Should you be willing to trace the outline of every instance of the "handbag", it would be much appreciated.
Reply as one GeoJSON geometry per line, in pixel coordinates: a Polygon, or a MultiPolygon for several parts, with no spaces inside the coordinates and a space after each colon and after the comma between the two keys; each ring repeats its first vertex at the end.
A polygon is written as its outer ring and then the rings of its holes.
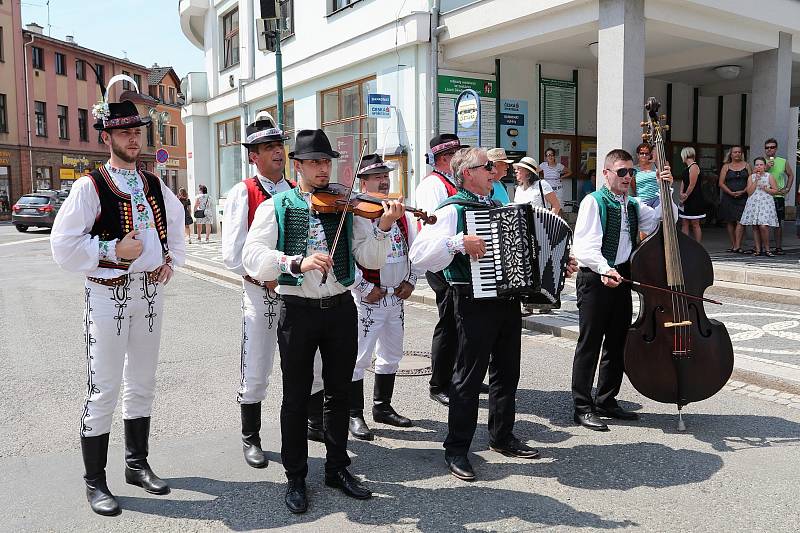
{"type": "Polygon", "coordinates": [[[197,219],[202,219],[206,217],[205,212],[208,205],[208,200],[206,199],[205,205],[203,209],[196,209],[194,212],[194,218],[197,219]]]}

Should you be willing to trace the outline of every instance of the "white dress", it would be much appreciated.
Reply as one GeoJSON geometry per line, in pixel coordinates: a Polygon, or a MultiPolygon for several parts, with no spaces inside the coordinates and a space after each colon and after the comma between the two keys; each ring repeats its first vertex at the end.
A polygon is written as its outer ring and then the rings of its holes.
{"type": "Polygon", "coordinates": [[[517,187],[514,198],[514,203],[528,203],[538,207],[552,208],[544,197],[553,191],[552,186],[546,181],[542,179],[533,182],[528,188],[517,187]]]}
{"type": "Polygon", "coordinates": [[[756,190],[748,197],[740,222],[743,225],[766,225],[778,228],[779,224],[774,201],[772,196],[760,187],[768,187],[770,175],[766,173],[759,176],[756,174],[751,175],[750,179],[758,182],[756,190]]]}

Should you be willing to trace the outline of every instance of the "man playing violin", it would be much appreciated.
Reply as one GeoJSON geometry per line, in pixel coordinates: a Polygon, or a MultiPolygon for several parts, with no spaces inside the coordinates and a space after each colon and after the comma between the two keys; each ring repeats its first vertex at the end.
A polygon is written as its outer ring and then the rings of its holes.
{"type": "Polygon", "coordinates": [[[495,174],[493,162],[488,160],[486,150],[479,148],[460,149],[453,157],[451,164],[459,190],[457,194],[447,199],[435,213],[437,224],[423,228],[412,246],[409,255],[413,264],[418,268],[434,272],[442,271],[453,295],[457,332],[459,341],[455,369],[449,391],[448,434],[444,443],[445,459],[452,474],[463,481],[474,481],[475,474],[467,456],[477,425],[480,387],[489,369],[489,414],[490,448],[506,456],[531,459],[539,457],[537,451],[518,440],[513,433],[515,418],[515,398],[520,375],[521,337],[521,317],[518,297],[497,297],[477,300],[473,298],[469,261],[479,259],[486,254],[486,243],[480,236],[465,234],[467,210],[495,208],[501,205],[491,199],[495,174]]]}
{"type": "MultiPolygon", "coordinates": [[[[396,373],[403,354],[404,312],[404,301],[411,295],[420,272],[415,269],[408,259],[408,250],[416,233],[417,223],[409,212],[392,224],[389,237],[390,245],[384,268],[371,270],[359,264],[362,277],[352,290],[356,302],[359,322],[358,340],[359,346],[350,395],[350,432],[355,438],[371,441],[374,437],[364,419],[364,372],[372,363],[372,355],[376,354],[372,415],[375,422],[401,427],[412,427],[411,420],[398,414],[391,405],[396,373]]],[[[364,156],[357,176],[363,193],[378,193],[384,195],[389,194],[391,169],[377,153],[364,156]]],[[[375,224],[367,219],[357,218],[355,224],[375,224]]]]}
{"type": "MultiPolygon", "coordinates": [[[[661,205],[653,208],[627,194],[636,172],[631,155],[626,150],[614,149],[606,155],[603,173],[606,182],[602,188],[586,196],[580,204],[572,250],[580,266],[576,282],[576,289],[579,314],[579,334],[573,363],[572,390],[575,422],[595,431],[608,431],[608,427],[599,417],[627,420],[638,420],[638,415],[619,406],[616,398],[621,386],[624,368],[624,345],[632,314],[631,290],[628,284],[621,285],[623,277],[630,277],[630,256],[638,243],[640,232],[648,234],[655,230],[661,217],[661,205]],[[592,399],[591,390],[599,358],[599,364],[596,399],[592,399]]],[[[673,177],[667,165],[656,179],[671,182],[673,177]]]]}
{"type": "Polygon", "coordinates": [[[308,506],[305,482],[308,452],[306,433],[307,403],[312,386],[314,353],[319,349],[323,364],[324,398],[324,438],[326,447],[325,484],[342,490],[346,495],[359,499],[369,499],[371,495],[346,468],[351,464],[347,452],[348,418],[348,396],[358,348],[357,310],[348,288],[356,282],[356,263],[375,270],[383,267],[390,249],[389,232],[394,222],[404,214],[402,202],[391,201],[384,203],[384,213],[377,224],[355,224],[351,213],[318,213],[310,209],[312,192],[329,184],[332,159],[338,158],[323,130],[301,130],[297,135],[295,152],[289,153],[299,177],[298,187],[278,194],[261,204],[257,210],[243,250],[243,264],[249,275],[256,279],[278,279],[277,291],[284,303],[278,323],[278,341],[283,379],[283,399],[281,408],[282,460],[288,480],[285,502],[291,513],[304,513],[308,506]],[[342,219],[344,224],[338,245],[334,246],[337,229],[342,219]]]}

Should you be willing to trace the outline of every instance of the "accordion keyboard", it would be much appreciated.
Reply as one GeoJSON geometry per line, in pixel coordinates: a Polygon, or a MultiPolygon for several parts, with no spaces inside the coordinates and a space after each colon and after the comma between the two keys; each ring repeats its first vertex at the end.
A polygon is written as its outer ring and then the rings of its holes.
{"type": "Polygon", "coordinates": [[[489,210],[474,210],[465,212],[466,220],[466,234],[479,236],[486,241],[486,254],[479,260],[470,260],[471,280],[474,298],[492,298],[497,297],[497,283],[501,278],[500,265],[494,261],[498,251],[494,245],[497,241],[497,229],[493,229],[489,210]]]}

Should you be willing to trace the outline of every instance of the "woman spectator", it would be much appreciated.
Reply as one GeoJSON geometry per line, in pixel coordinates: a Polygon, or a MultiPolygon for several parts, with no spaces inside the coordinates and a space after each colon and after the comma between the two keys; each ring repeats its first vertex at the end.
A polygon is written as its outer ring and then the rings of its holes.
{"type": "Polygon", "coordinates": [[[552,148],[545,149],[545,161],[539,165],[539,172],[550,185],[558,198],[560,204],[563,201],[562,195],[563,187],[561,179],[570,177],[572,173],[571,169],[566,169],[562,164],[556,162],[556,151],[552,148]]]}
{"type": "Polygon", "coordinates": [[[555,214],[560,214],[561,206],[556,194],[548,182],[543,179],[539,179],[537,162],[531,157],[524,157],[517,163],[513,164],[517,185],[515,193],[515,203],[529,203],[535,206],[542,207],[549,209],[555,214]]]}
{"type": "Polygon", "coordinates": [[[633,181],[635,188],[635,194],[641,202],[651,207],[655,207],[660,204],[659,187],[656,176],[657,170],[653,160],[652,146],[648,143],[641,143],[636,150],[638,158],[638,164],[635,166],[637,173],[633,181]]]}
{"type": "Polygon", "coordinates": [[[185,235],[188,240],[188,244],[192,244],[191,235],[191,226],[193,223],[193,221],[190,210],[191,208],[191,202],[189,198],[188,199],[188,194],[185,188],[180,188],[177,196],[183,206],[184,210],[185,217],[185,235]]]}
{"type": "Polygon", "coordinates": [[[735,145],[730,148],[724,164],[721,169],[718,183],[720,190],[720,201],[718,213],[718,221],[725,222],[731,245],[727,251],[733,253],[742,253],[741,245],[744,231],[743,226],[739,223],[747,200],[746,188],[751,168],[744,158],[743,147],[735,145]]]}
{"type": "Polygon", "coordinates": [[[195,201],[194,208],[195,222],[197,225],[197,242],[201,243],[201,234],[205,228],[206,237],[205,242],[209,242],[211,230],[214,218],[212,204],[205,185],[199,185],[199,194],[195,201]],[[202,217],[198,216],[202,213],[202,217]]]}
{"type": "Polygon", "coordinates": [[[699,166],[696,162],[696,153],[694,147],[686,147],[681,150],[681,158],[687,167],[683,176],[680,195],[681,205],[679,216],[681,220],[683,233],[687,235],[691,234],[696,241],[701,242],[702,234],[700,220],[705,218],[705,208],[702,194],[700,170],[699,166]]]}
{"type": "Polygon", "coordinates": [[[744,226],[757,226],[754,230],[754,255],[773,256],[769,249],[769,226],[778,227],[778,219],[774,201],[772,196],[778,193],[779,189],[773,176],[766,172],[766,159],[758,156],[754,161],[754,173],[750,176],[746,189],[748,196],[740,223],[744,226]]]}

